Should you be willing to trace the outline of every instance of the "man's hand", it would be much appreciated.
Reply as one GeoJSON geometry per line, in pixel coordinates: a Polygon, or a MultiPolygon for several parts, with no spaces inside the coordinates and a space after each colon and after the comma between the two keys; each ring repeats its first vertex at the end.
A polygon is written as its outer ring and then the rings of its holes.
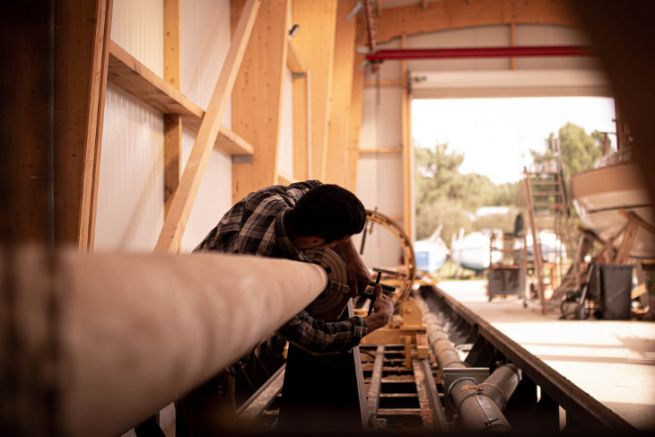
{"type": "Polygon", "coordinates": [[[351,297],[354,298],[365,291],[371,279],[368,268],[358,253],[350,238],[334,247],[334,250],[342,256],[346,263],[346,267],[348,278],[348,284],[351,289],[351,297]]]}
{"type": "Polygon", "coordinates": [[[364,319],[368,328],[368,333],[384,326],[390,321],[394,311],[394,305],[392,299],[384,294],[380,285],[378,284],[375,288],[375,293],[376,297],[373,306],[374,313],[364,319]]]}

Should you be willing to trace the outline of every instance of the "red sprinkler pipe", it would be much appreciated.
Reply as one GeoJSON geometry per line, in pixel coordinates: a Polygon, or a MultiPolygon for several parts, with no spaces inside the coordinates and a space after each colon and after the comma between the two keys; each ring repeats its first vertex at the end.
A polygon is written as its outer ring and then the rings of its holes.
{"type": "Polygon", "coordinates": [[[541,57],[564,56],[592,56],[591,47],[585,46],[520,46],[518,47],[492,47],[458,48],[414,49],[388,49],[378,50],[371,54],[367,55],[367,60],[376,63],[382,62],[386,60],[408,60],[431,59],[477,58],[508,57],[541,57]]]}

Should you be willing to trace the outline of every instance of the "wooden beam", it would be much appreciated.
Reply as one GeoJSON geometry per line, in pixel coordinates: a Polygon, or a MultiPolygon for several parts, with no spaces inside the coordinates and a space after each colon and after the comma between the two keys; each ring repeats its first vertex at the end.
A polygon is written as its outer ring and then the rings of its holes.
{"type": "Polygon", "coordinates": [[[292,73],[301,74],[306,72],[306,68],[302,62],[294,43],[292,39],[289,39],[287,43],[288,44],[287,51],[287,66],[292,73]]]}
{"type": "Polygon", "coordinates": [[[292,86],[293,102],[292,117],[293,115],[293,166],[294,176],[300,180],[305,180],[310,179],[310,170],[311,166],[310,159],[310,149],[311,139],[309,134],[311,121],[309,116],[310,110],[309,106],[310,74],[298,74],[293,76],[292,86]]]}
{"type": "MultiPolygon", "coordinates": [[[[193,133],[197,133],[205,113],[203,109],[189,98],[174,88],[170,84],[153,72],[113,41],[110,44],[109,81],[120,87],[154,109],[169,115],[180,115],[186,128],[190,129],[193,133]]],[[[229,154],[244,155],[252,155],[252,146],[225,126],[221,125],[215,148],[229,154]]]]}
{"type": "Polygon", "coordinates": [[[57,23],[55,30],[55,100],[54,141],[56,153],[55,158],[55,232],[59,244],[76,244],[80,250],[89,250],[93,246],[99,167],[108,61],[108,37],[110,32],[112,4],[111,0],[99,0],[92,2],[57,2],[55,8],[55,19],[57,23]]]}
{"type": "MultiPolygon", "coordinates": [[[[287,36],[289,0],[265,0],[253,30],[253,35],[248,45],[232,96],[232,123],[234,131],[254,145],[253,159],[247,162],[233,162],[232,171],[232,199],[236,202],[251,192],[276,183],[278,175],[277,167],[282,105],[282,90],[286,65],[288,42],[287,36]]],[[[238,2],[232,2],[234,12],[238,12],[238,2]]]]}
{"type": "Polygon", "coordinates": [[[399,154],[403,152],[403,147],[387,147],[385,148],[362,148],[358,149],[359,155],[370,155],[375,154],[373,155],[384,154],[399,154]]]}
{"type": "MultiPolygon", "coordinates": [[[[527,0],[518,2],[507,0],[444,0],[437,2],[432,2],[426,10],[417,4],[385,9],[385,13],[377,18],[376,35],[377,44],[387,42],[404,34],[408,36],[425,33],[470,27],[500,25],[507,25],[511,22],[518,24],[533,24],[556,25],[578,27],[578,23],[571,9],[571,0],[554,1],[548,0],[527,0]]],[[[364,42],[363,36],[360,43],[364,42]]]]}
{"type": "Polygon", "coordinates": [[[218,135],[220,127],[220,122],[225,110],[232,90],[261,4],[261,0],[248,0],[242,11],[234,36],[206,112],[201,124],[179,185],[174,196],[161,233],[155,247],[155,253],[175,253],[179,250],[179,246],[200,184],[201,178],[218,135]]]}
{"type": "Polygon", "coordinates": [[[292,12],[293,22],[300,25],[300,30],[294,39],[298,53],[304,64],[311,74],[310,84],[311,106],[311,139],[310,143],[312,164],[310,177],[318,179],[324,179],[326,174],[329,103],[331,90],[333,57],[336,22],[337,2],[333,0],[294,0],[292,12]]]}
{"type": "Polygon", "coordinates": [[[373,79],[373,80],[369,79],[364,81],[364,86],[367,88],[388,87],[399,88],[403,86],[403,81],[395,79],[377,80],[373,79]]]}
{"type": "Polygon", "coordinates": [[[285,186],[296,182],[298,181],[290,176],[279,173],[277,176],[277,183],[285,186]]]}
{"type": "Polygon", "coordinates": [[[347,164],[348,170],[348,178],[346,186],[352,192],[356,191],[359,150],[360,131],[363,111],[363,101],[364,79],[365,71],[362,65],[364,58],[364,54],[356,54],[353,71],[353,81],[351,99],[350,112],[348,158],[347,164]]]}
{"type": "MultiPolygon", "coordinates": [[[[413,213],[413,155],[411,125],[411,97],[409,94],[407,62],[401,61],[401,72],[403,85],[401,109],[402,117],[401,123],[402,127],[402,161],[403,183],[403,224],[405,233],[412,241],[414,240],[413,213]]],[[[401,37],[401,48],[406,47],[407,36],[404,33],[401,37]]]]}
{"type": "MultiPolygon", "coordinates": [[[[52,89],[50,56],[52,37],[50,33],[52,16],[49,10],[50,4],[37,4],[22,2],[13,2],[3,4],[3,24],[0,28],[0,56],[6,63],[3,68],[2,97],[3,109],[0,113],[0,131],[3,139],[0,148],[0,237],[5,249],[12,244],[37,243],[44,247],[52,243],[54,236],[51,210],[52,170],[47,151],[52,144],[50,105],[53,101],[49,95],[52,89]]],[[[72,238],[67,243],[76,244],[77,219],[71,227],[72,238]]],[[[84,123],[77,107],[71,116],[84,123]]],[[[11,290],[9,286],[2,290],[3,296],[11,290]]],[[[83,138],[83,132],[77,131],[66,131],[78,134],[83,138]]],[[[83,139],[73,138],[77,142],[83,144],[83,139]]],[[[78,188],[80,182],[72,180],[78,188]]],[[[71,211],[76,216],[79,210],[71,211]]]]}
{"type": "Polygon", "coordinates": [[[111,41],[109,47],[109,81],[121,88],[158,111],[167,114],[177,114],[198,120],[202,119],[204,115],[204,110],[172,85],[157,75],[116,43],[111,41]]]}
{"type": "Polygon", "coordinates": [[[329,112],[327,161],[325,181],[345,187],[347,180],[347,152],[349,135],[348,126],[350,119],[350,111],[355,51],[355,40],[356,20],[348,18],[348,14],[355,6],[355,0],[342,0],[338,2],[332,80],[332,86],[329,112]]]}
{"type": "MultiPolygon", "coordinates": [[[[175,192],[177,188],[182,171],[180,158],[182,150],[182,117],[178,114],[164,114],[164,192],[165,214],[167,214],[175,192]]],[[[181,5],[179,0],[164,0],[164,80],[178,91],[181,85],[180,62],[180,39],[179,35],[180,21],[180,9],[181,5]]]]}

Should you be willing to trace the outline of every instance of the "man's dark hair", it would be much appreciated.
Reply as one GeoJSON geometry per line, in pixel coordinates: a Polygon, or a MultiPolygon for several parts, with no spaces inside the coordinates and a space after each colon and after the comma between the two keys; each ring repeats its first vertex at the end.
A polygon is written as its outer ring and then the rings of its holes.
{"type": "Polygon", "coordinates": [[[324,184],[309,190],[300,198],[295,207],[288,211],[285,216],[285,222],[292,234],[302,236],[317,236],[323,238],[327,244],[361,232],[365,224],[366,218],[365,208],[359,199],[351,192],[341,187],[331,184],[324,184]]]}

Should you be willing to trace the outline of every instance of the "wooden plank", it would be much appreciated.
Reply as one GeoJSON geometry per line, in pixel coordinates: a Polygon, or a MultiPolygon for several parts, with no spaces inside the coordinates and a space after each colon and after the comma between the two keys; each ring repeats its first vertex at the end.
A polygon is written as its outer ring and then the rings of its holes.
{"type": "Polygon", "coordinates": [[[384,154],[398,154],[403,152],[402,147],[386,147],[384,148],[364,148],[358,149],[359,155],[370,155],[375,154],[373,155],[384,154]]]}
{"type": "Polygon", "coordinates": [[[384,360],[384,354],[385,346],[381,345],[376,348],[375,356],[371,378],[369,385],[369,390],[367,396],[367,407],[368,413],[367,424],[369,428],[374,428],[376,423],[381,391],[381,385],[384,360]]]}
{"type": "MultiPolygon", "coordinates": [[[[234,161],[232,167],[232,200],[236,202],[251,192],[276,183],[278,174],[277,165],[282,106],[282,90],[287,53],[288,7],[288,0],[265,0],[253,30],[253,35],[248,45],[232,96],[232,125],[235,132],[254,145],[253,159],[247,162],[234,161]]],[[[239,2],[232,2],[233,12],[238,12],[239,2]]]]}
{"type": "MultiPolygon", "coordinates": [[[[50,104],[51,78],[51,15],[47,7],[37,7],[33,4],[24,2],[4,3],[3,12],[4,26],[0,27],[0,52],[3,60],[11,63],[4,66],[2,93],[3,109],[0,113],[0,131],[2,135],[2,144],[0,148],[0,238],[6,251],[12,243],[17,244],[28,242],[40,244],[44,247],[52,242],[54,235],[50,213],[52,184],[52,171],[48,150],[52,145],[50,104]]],[[[6,275],[1,294],[8,297],[12,288],[6,275]]],[[[75,220],[73,228],[73,238],[77,229],[75,220]]],[[[74,112],[68,116],[78,116],[74,112]]]]}
{"type": "Polygon", "coordinates": [[[302,62],[294,43],[292,39],[289,39],[287,45],[288,43],[287,52],[287,66],[292,73],[302,73],[306,72],[306,68],[302,62]]]}
{"type": "Polygon", "coordinates": [[[294,39],[298,53],[306,68],[311,71],[310,89],[311,103],[310,117],[311,121],[311,139],[310,143],[312,164],[311,178],[324,179],[326,174],[326,166],[329,105],[332,77],[332,68],[336,22],[337,2],[333,0],[294,0],[292,12],[293,22],[300,25],[300,30],[294,39]]]}
{"type": "Polygon", "coordinates": [[[309,136],[310,128],[309,124],[311,121],[309,117],[309,90],[310,74],[293,75],[292,87],[293,101],[292,115],[293,119],[293,166],[294,176],[300,180],[306,180],[311,178],[310,173],[310,142],[311,140],[309,136]]]}
{"type": "MultiPolygon", "coordinates": [[[[401,72],[403,85],[401,109],[402,118],[401,122],[402,128],[402,161],[403,183],[403,227],[406,234],[413,242],[414,234],[413,218],[414,214],[413,207],[413,199],[412,195],[413,189],[413,156],[411,126],[411,98],[409,94],[407,62],[401,61],[401,72]]],[[[401,38],[401,47],[406,47],[406,41],[407,37],[404,33],[401,38]]]]}
{"type": "Polygon", "coordinates": [[[391,79],[380,80],[372,79],[368,79],[370,80],[365,80],[364,85],[367,88],[387,87],[394,88],[398,88],[403,86],[403,80],[391,79]]]}
{"type": "Polygon", "coordinates": [[[179,185],[173,198],[169,212],[164,222],[163,228],[155,247],[155,253],[177,253],[201,179],[220,129],[220,121],[225,110],[247,45],[261,4],[261,0],[249,0],[244,7],[231,44],[208,106],[206,113],[201,124],[179,185]]]}
{"type": "Polygon", "coordinates": [[[277,183],[281,185],[289,185],[296,182],[298,181],[290,176],[280,173],[279,173],[277,177],[277,183]]]}
{"type": "Polygon", "coordinates": [[[201,120],[204,115],[203,109],[169,83],[153,72],[113,41],[111,41],[109,47],[109,80],[124,90],[160,112],[180,115],[201,120]]]}
{"type": "Polygon", "coordinates": [[[347,172],[347,150],[349,135],[348,129],[352,89],[355,48],[355,40],[356,20],[348,18],[348,13],[355,7],[355,0],[342,0],[338,2],[332,77],[332,87],[329,108],[329,116],[327,160],[325,182],[346,186],[347,172]]]}
{"type": "MultiPolygon", "coordinates": [[[[166,114],[181,115],[186,128],[197,134],[205,112],[202,108],[172,86],[166,81],[153,72],[122,48],[112,41],[110,45],[109,80],[154,109],[166,114]]],[[[244,155],[252,155],[252,146],[225,126],[221,126],[215,147],[229,154],[244,155]]]]}
{"type": "MultiPolygon", "coordinates": [[[[177,114],[164,114],[164,192],[165,214],[167,214],[175,192],[177,188],[182,171],[180,158],[182,151],[182,117],[177,114]]],[[[164,0],[164,80],[179,91],[181,85],[180,62],[180,40],[179,36],[180,20],[180,9],[181,5],[179,0],[164,0]]]]}
{"type": "Polygon", "coordinates": [[[76,244],[80,250],[88,250],[93,244],[99,162],[102,131],[107,64],[107,44],[111,20],[111,0],[78,3],[67,1],[57,2],[55,6],[55,82],[54,142],[56,151],[54,163],[56,177],[54,182],[55,200],[55,232],[58,244],[76,244]]]}
{"type": "Polygon", "coordinates": [[[346,186],[351,192],[356,192],[358,161],[360,156],[359,151],[360,130],[362,121],[363,107],[364,69],[362,65],[364,58],[364,54],[356,54],[353,71],[353,81],[351,98],[348,149],[348,162],[347,160],[348,173],[346,186]]]}
{"type": "MultiPolygon", "coordinates": [[[[579,27],[577,20],[572,11],[572,0],[553,1],[549,0],[527,0],[518,2],[509,0],[445,0],[432,3],[425,9],[415,4],[385,9],[385,13],[377,18],[376,29],[376,42],[380,44],[399,37],[403,34],[409,36],[418,34],[470,27],[501,25],[507,25],[511,22],[518,24],[540,24],[579,27]]],[[[365,36],[361,36],[360,44],[365,40],[365,36]]]]}

